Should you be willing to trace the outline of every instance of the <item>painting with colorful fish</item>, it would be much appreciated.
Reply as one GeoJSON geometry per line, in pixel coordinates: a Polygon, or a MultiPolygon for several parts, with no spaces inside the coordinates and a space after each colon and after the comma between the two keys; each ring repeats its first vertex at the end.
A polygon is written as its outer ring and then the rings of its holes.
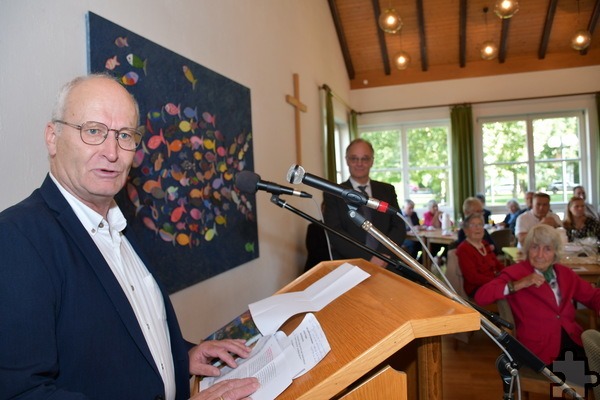
{"type": "Polygon", "coordinates": [[[90,12],[88,16],[89,72],[104,72],[114,76],[138,99],[140,110],[140,127],[144,132],[143,140],[136,152],[127,185],[116,198],[137,235],[143,240],[141,244],[170,294],[254,259],[259,255],[255,196],[239,192],[234,185],[236,172],[253,169],[250,89],[90,12]]]}

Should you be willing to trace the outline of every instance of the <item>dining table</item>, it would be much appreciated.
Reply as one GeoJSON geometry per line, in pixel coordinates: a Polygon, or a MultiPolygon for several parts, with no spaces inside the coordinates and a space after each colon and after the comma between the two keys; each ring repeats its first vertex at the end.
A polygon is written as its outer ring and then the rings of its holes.
{"type": "MultiPolygon", "coordinates": [[[[457,232],[453,230],[444,230],[437,228],[424,227],[415,231],[411,229],[407,231],[407,239],[419,242],[417,235],[421,238],[427,248],[431,253],[431,245],[436,244],[449,245],[457,240],[458,236],[457,232]]],[[[432,262],[430,258],[425,254],[423,254],[423,266],[431,271],[432,262]]]]}

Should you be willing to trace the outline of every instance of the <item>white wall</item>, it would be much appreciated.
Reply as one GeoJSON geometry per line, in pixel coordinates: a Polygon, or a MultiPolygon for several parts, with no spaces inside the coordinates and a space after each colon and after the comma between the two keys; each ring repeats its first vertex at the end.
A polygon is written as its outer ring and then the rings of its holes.
{"type": "MultiPolygon", "coordinates": [[[[0,103],[0,179],[3,183],[0,211],[17,202],[39,186],[47,171],[47,159],[43,139],[43,128],[49,118],[54,96],[61,84],[75,76],[87,73],[85,15],[89,10],[211,69],[251,89],[255,169],[264,179],[284,183],[286,171],[295,160],[293,108],[285,101],[285,94],[293,94],[292,73],[300,74],[300,98],[308,106],[308,112],[301,115],[303,166],[314,174],[323,174],[322,123],[318,86],[327,83],[340,97],[349,98],[349,85],[327,3],[322,0],[189,0],[170,1],[150,0],[91,0],[21,1],[0,0],[0,103]]],[[[260,258],[177,293],[172,296],[185,335],[191,340],[201,339],[246,309],[248,304],[269,295],[296,277],[302,269],[305,260],[304,239],[306,221],[270,203],[268,194],[259,192],[258,199],[260,258]]],[[[309,201],[291,200],[293,204],[314,215],[319,206],[309,201]]]]}

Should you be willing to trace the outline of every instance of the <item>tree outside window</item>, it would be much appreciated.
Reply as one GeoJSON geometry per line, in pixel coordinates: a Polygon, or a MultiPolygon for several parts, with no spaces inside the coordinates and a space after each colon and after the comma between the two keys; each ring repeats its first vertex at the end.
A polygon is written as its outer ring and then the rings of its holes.
{"type": "Polygon", "coordinates": [[[531,116],[502,120],[481,120],[484,184],[487,204],[493,206],[505,205],[510,198],[517,198],[521,203],[526,191],[540,191],[549,193],[553,204],[563,204],[568,202],[573,193],[573,187],[581,182],[581,151],[580,134],[583,115],[572,114],[553,116],[531,116]]]}
{"type": "Polygon", "coordinates": [[[371,130],[362,132],[361,137],[371,142],[375,150],[374,164],[371,173],[371,178],[389,183],[395,186],[399,201],[409,198],[421,209],[431,199],[437,200],[441,207],[452,208],[449,150],[449,125],[433,125],[431,126],[400,126],[385,130],[371,130]]]}

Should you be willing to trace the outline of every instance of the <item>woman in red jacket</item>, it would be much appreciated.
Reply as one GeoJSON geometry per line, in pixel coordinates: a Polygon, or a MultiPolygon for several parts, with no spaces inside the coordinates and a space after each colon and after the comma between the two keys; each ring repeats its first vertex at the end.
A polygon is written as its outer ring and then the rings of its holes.
{"type": "Polygon", "coordinates": [[[456,253],[464,280],[464,289],[469,297],[473,297],[477,289],[497,276],[504,266],[497,258],[493,247],[484,238],[485,229],[484,226],[484,218],[482,214],[469,214],[463,222],[463,229],[467,238],[459,244],[456,250],[456,253]]]}
{"type": "Polygon", "coordinates": [[[540,224],[533,227],[527,234],[523,249],[526,255],[526,260],[506,268],[494,279],[480,288],[475,295],[476,302],[481,305],[487,305],[505,297],[514,315],[517,339],[534,353],[545,363],[549,365],[567,350],[573,351],[579,357],[584,357],[581,338],[582,327],[575,322],[576,311],[573,303],[573,299],[598,312],[600,311],[600,290],[582,279],[568,267],[557,263],[562,244],[559,234],[554,228],[544,224],[540,224]]]}

